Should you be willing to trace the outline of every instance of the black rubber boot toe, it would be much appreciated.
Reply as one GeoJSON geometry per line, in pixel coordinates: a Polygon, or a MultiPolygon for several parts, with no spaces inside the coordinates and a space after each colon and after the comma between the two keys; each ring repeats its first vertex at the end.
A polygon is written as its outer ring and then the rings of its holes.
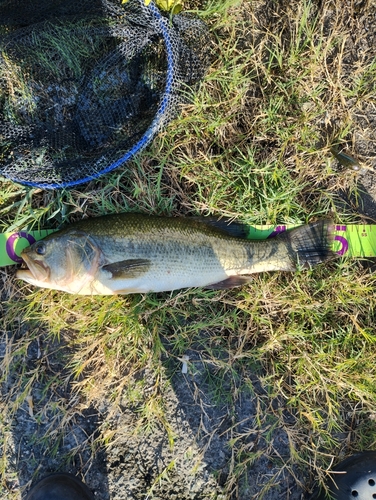
{"type": "Polygon", "coordinates": [[[43,478],[31,489],[25,499],[26,500],[94,500],[94,497],[88,487],[76,477],[67,473],[56,473],[43,478]]]}
{"type": "Polygon", "coordinates": [[[333,468],[333,473],[327,485],[330,492],[330,496],[326,495],[324,491],[318,491],[313,495],[312,500],[325,500],[330,497],[336,500],[376,500],[376,451],[369,451],[356,454],[349,457],[333,468]]]}

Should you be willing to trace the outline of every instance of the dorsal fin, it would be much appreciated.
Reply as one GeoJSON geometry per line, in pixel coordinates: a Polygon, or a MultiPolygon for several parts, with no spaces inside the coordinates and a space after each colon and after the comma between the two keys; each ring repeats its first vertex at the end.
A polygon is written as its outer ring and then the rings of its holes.
{"type": "Polygon", "coordinates": [[[191,218],[192,219],[205,224],[216,228],[226,233],[231,236],[238,238],[246,238],[248,234],[248,226],[244,223],[239,222],[226,218],[206,217],[200,216],[196,216],[191,218]]]}

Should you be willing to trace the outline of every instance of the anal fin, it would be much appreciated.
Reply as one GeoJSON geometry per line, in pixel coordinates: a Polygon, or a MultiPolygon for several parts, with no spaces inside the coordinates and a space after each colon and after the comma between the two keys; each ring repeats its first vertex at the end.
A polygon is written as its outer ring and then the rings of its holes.
{"type": "Polygon", "coordinates": [[[245,276],[238,276],[234,275],[222,281],[204,287],[207,289],[217,290],[230,288],[244,285],[245,284],[250,282],[252,278],[253,277],[249,275],[245,276]]]}

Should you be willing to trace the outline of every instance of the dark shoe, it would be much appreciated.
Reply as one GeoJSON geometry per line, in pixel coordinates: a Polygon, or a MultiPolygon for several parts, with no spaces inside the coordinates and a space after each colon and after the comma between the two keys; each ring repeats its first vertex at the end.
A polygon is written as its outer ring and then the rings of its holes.
{"type": "Polygon", "coordinates": [[[315,492],[311,498],[314,500],[325,500],[329,498],[336,500],[372,500],[376,499],[376,451],[370,451],[366,452],[358,453],[347,458],[332,469],[333,473],[327,485],[330,493],[328,497],[323,490],[315,492]]]}
{"type": "Polygon", "coordinates": [[[67,473],[56,473],[43,478],[31,489],[25,499],[26,500],[94,500],[94,497],[88,487],[76,477],[67,473]]]}

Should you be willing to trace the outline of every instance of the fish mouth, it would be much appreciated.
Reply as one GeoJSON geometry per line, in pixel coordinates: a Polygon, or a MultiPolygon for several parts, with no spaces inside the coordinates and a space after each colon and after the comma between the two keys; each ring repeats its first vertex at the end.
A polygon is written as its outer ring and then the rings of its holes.
{"type": "Polygon", "coordinates": [[[32,283],[34,282],[34,277],[30,270],[28,269],[22,269],[22,268],[17,270],[16,275],[17,278],[27,282],[32,283]]]}
{"type": "Polygon", "coordinates": [[[22,268],[17,272],[17,277],[29,281],[32,279],[39,281],[47,281],[50,274],[50,270],[48,266],[42,261],[35,259],[31,258],[24,250],[21,254],[22,259],[27,266],[27,270],[22,268]]]}

